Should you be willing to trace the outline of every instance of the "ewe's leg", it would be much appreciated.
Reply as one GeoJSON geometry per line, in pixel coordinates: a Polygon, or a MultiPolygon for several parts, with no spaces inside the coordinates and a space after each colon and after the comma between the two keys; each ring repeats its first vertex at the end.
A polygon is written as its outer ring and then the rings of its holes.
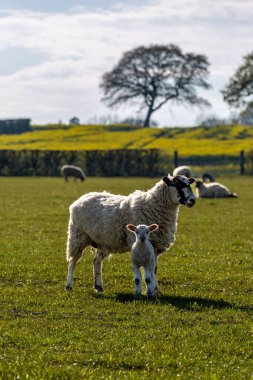
{"type": "Polygon", "coordinates": [[[158,264],[157,260],[157,256],[155,254],[155,266],[154,277],[155,275],[154,282],[154,293],[153,291],[154,296],[156,296],[160,294],[161,293],[159,289],[157,277],[157,264],[158,264]]]}
{"type": "Polygon", "coordinates": [[[75,255],[70,257],[69,262],[68,275],[67,277],[66,290],[72,290],[73,284],[73,276],[75,267],[77,263],[80,259],[82,255],[83,247],[83,245],[79,247],[77,252],[75,252],[75,255]]]}
{"type": "Polygon", "coordinates": [[[75,267],[78,260],[75,258],[73,258],[70,262],[69,264],[68,271],[67,281],[66,286],[66,290],[72,290],[73,284],[73,276],[75,267]]]}
{"type": "Polygon", "coordinates": [[[94,289],[98,292],[103,292],[104,288],[103,290],[102,271],[102,264],[103,260],[105,257],[103,253],[103,252],[98,250],[94,259],[93,265],[94,283],[94,289]]]}
{"type": "Polygon", "coordinates": [[[72,290],[73,282],[73,276],[76,264],[81,259],[83,250],[87,244],[87,242],[85,238],[85,236],[78,234],[78,232],[75,227],[75,226],[71,221],[69,224],[68,236],[67,245],[67,252],[66,256],[67,260],[69,263],[68,273],[66,286],[66,290],[72,290]]]}
{"type": "Polygon", "coordinates": [[[155,275],[155,271],[154,269],[151,273],[151,284],[152,292],[152,296],[155,296],[156,278],[155,275]]]}
{"type": "Polygon", "coordinates": [[[141,272],[139,267],[133,266],[134,276],[135,292],[135,296],[138,297],[141,295],[141,280],[142,282],[141,272]]]}

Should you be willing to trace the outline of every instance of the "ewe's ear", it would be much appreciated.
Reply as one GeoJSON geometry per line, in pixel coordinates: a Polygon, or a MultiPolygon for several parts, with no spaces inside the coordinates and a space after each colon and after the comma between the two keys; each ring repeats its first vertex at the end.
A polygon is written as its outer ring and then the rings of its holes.
{"type": "Polygon", "coordinates": [[[126,226],[126,227],[129,231],[134,232],[136,231],[136,226],[132,225],[134,224],[129,224],[127,225],[126,226]]]}
{"type": "Polygon", "coordinates": [[[194,183],[195,181],[195,179],[191,177],[188,179],[190,184],[194,183]]]}
{"type": "Polygon", "coordinates": [[[153,232],[158,229],[159,226],[157,224],[153,224],[148,227],[150,232],[153,232]]]}
{"type": "Polygon", "coordinates": [[[171,186],[171,182],[172,182],[169,177],[163,177],[163,181],[168,185],[166,186],[171,186]]]}

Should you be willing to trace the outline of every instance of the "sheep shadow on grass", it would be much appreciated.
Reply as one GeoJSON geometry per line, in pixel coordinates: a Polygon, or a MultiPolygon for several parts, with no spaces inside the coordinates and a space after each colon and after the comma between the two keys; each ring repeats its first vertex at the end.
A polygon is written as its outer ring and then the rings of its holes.
{"type": "Polygon", "coordinates": [[[220,310],[225,309],[230,309],[239,310],[251,313],[253,312],[253,306],[245,305],[238,305],[225,301],[221,299],[215,299],[198,297],[174,296],[161,295],[156,298],[151,298],[147,299],[147,297],[143,295],[138,299],[131,293],[117,293],[114,298],[119,302],[126,303],[139,301],[144,303],[150,302],[154,304],[166,304],[174,306],[178,309],[196,311],[201,311],[206,308],[211,309],[216,309],[220,310]]]}

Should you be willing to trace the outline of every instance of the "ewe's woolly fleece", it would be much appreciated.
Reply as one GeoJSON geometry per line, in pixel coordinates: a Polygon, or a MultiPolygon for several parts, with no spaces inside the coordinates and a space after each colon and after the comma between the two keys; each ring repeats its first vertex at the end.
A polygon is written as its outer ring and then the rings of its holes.
{"type": "MultiPolygon", "coordinates": [[[[147,191],[137,191],[127,196],[111,194],[107,192],[95,192],[89,193],[81,197],[70,206],[70,219],[69,232],[74,233],[73,228],[75,228],[75,237],[85,246],[91,245],[94,241],[101,250],[106,254],[117,252],[124,252],[130,250],[134,240],[134,236],[126,229],[126,225],[130,223],[135,225],[142,224],[148,225],[155,223],[159,225],[159,230],[152,234],[150,240],[154,247],[155,253],[161,253],[170,247],[174,243],[177,225],[178,209],[180,207],[173,202],[173,196],[175,199],[176,191],[174,187],[168,187],[162,179],[154,187],[147,191]]],[[[68,261],[71,258],[67,257],[68,261]]]]}

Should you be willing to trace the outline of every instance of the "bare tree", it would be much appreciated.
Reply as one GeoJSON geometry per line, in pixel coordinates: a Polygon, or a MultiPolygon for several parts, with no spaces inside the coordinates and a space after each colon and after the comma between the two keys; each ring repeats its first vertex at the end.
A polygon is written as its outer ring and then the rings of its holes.
{"type": "Polygon", "coordinates": [[[234,75],[230,80],[228,84],[222,92],[224,99],[228,104],[236,107],[245,106],[248,102],[252,102],[253,96],[253,52],[244,57],[244,61],[242,65],[237,69],[234,75]]]}
{"type": "Polygon", "coordinates": [[[139,47],[125,53],[113,70],[104,74],[100,86],[104,93],[103,101],[109,106],[114,106],[126,103],[126,102],[138,100],[141,107],[147,109],[146,117],[144,121],[144,126],[149,126],[151,115],[169,101],[173,101],[179,104],[202,105],[209,105],[209,101],[197,96],[196,90],[197,86],[206,89],[211,88],[206,80],[208,73],[209,62],[206,56],[189,53],[183,54],[180,48],[175,45],[171,44],[169,45],[152,45],[148,47],[139,47]]]}
{"type": "Polygon", "coordinates": [[[240,112],[239,116],[239,120],[241,124],[246,125],[253,125],[253,102],[248,102],[245,108],[240,112]]]}

